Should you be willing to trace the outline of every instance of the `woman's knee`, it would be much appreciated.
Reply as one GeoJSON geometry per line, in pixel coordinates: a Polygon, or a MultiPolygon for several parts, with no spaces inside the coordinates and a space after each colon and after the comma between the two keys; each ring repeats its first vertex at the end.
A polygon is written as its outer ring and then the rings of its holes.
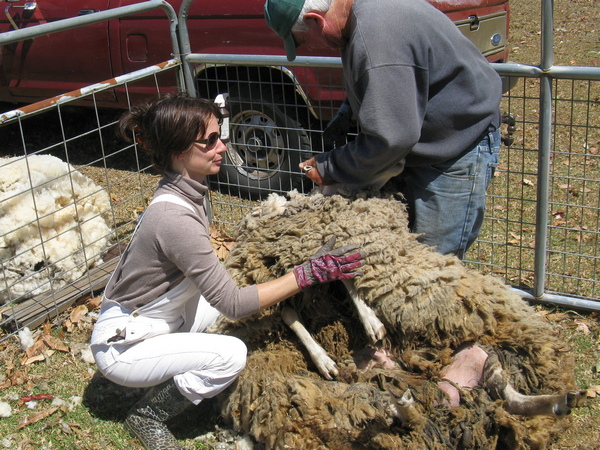
{"type": "Polygon", "coordinates": [[[243,370],[246,364],[247,358],[247,348],[244,342],[239,339],[231,336],[228,343],[228,347],[230,351],[230,370],[238,374],[243,370]]]}

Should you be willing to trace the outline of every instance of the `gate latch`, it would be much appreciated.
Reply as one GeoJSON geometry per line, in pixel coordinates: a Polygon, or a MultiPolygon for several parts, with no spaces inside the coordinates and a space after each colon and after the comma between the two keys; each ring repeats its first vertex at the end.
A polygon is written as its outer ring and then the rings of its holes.
{"type": "Polygon", "coordinates": [[[506,146],[512,145],[514,141],[513,135],[516,130],[516,121],[513,115],[509,113],[503,113],[502,118],[502,124],[507,124],[507,132],[501,138],[502,143],[506,146]]]}

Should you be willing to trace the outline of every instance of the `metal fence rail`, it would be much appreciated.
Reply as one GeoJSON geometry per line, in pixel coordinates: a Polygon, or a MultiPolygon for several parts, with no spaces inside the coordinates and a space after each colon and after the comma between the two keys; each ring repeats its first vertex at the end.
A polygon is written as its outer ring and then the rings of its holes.
{"type": "MultiPolygon", "coordinates": [[[[195,95],[214,98],[219,94],[229,93],[229,158],[218,177],[211,180],[210,204],[215,224],[234,236],[236,224],[257,202],[272,192],[284,193],[294,188],[307,193],[312,187],[299,172],[296,163],[321,150],[323,119],[336,110],[343,93],[339,76],[340,58],[299,58],[291,64],[285,57],[265,55],[217,55],[192,53],[186,31],[186,1],[177,19],[168,11],[172,39],[180,39],[181,45],[174,44],[175,59],[0,115],[1,156],[22,159],[32,155],[53,154],[93,180],[110,198],[110,206],[102,213],[112,228],[111,249],[102,260],[91,265],[80,278],[59,286],[55,274],[42,264],[39,272],[47,271],[47,290],[40,294],[9,295],[0,305],[0,342],[26,326],[35,326],[44,320],[60,320],[63,311],[82,295],[93,295],[101,291],[124,244],[153,192],[159,178],[150,171],[150,163],[135,145],[117,141],[113,131],[120,112],[100,109],[94,99],[100,92],[132,87],[150,80],[157,93],[180,87],[195,95]],[[316,102],[310,102],[304,92],[315,88],[329,93],[316,102]],[[90,100],[86,109],[74,108],[82,98],[90,100]],[[311,71],[312,79],[302,84],[297,80],[306,78],[301,71],[311,71]],[[46,127],[41,138],[38,125],[43,121],[46,127]],[[174,32],[177,21],[180,25],[178,37],[174,32]]],[[[588,310],[600,310],[600,283],[597,274],[600,263],[600,141],[600,67],[554,67],[551,49],[551,2],[544,0],[543,58],[540,67],[517,64],[494,65],[499,74],[519,79],[516,85],[503,98],[502,109],[515,117],[514,144],[502,149],[500,166],[489,190],[487,215],[480,238],[467,254],[465,262],[481,271],[502,277],[529,299],[588,310]]],[[[27,35],[8,33],[0,36],[0,45],[33,36],[33,26],[27,35]]],[[[0,290],[8,291],[6,272],[8,260],[3,258],[0,290]]],[[[143,8],[165,6],[165,2],[156,0],[141,4],[143,8]]],[[[106,11],[111,18],[132,11],[106,11]]],[[[43,216],[25,225],[38,226],[43,216]]],[[[0,209],[8,200],[0,198],[0,209]]]]}

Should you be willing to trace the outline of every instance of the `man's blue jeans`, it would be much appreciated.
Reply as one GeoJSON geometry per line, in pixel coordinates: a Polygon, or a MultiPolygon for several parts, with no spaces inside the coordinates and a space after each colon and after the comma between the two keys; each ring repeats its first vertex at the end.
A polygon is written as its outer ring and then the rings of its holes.
{"type": "Polygon", "coordinates": [[[500,130],[495,130],[486,134],[478,144],[455,159],[431,166],[406,168],[400,176],[403,185],[402,191],[407,200],[411,230],[420,235],[420,242],[435,247],[438,252],[445,254],[452,253],[462,259],[466,251],[476,239],[480,231],[484,219],[486,190],[498,164],[500,144],[500,130]]]}

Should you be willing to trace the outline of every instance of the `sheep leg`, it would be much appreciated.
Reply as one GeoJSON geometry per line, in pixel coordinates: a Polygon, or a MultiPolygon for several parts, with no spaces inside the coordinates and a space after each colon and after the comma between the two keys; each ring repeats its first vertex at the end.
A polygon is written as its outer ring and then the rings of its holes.
{"type": "Polygon", "coordinates": [[[378,318],[375,313],[358,294],[356,289],[352,280],[343,280],[343,283],[347,290],[356,308],[360,320],[364,327],[366,332],[372,343],[375,343],[381,340],[385,337],[386,331],[384,325],[378,318]]]}
{"type": "Polygon", "coordinates": [[[417,408],[414,398],[410,389],[407,389],[401,396],[396,390],[390,386],[386,386],[386,390],[396,399],[393,412],[395,416],[399,419],[403,427],[414,429],[417,429],[423,426],[427,419],[417,408]]]}
{"type": "Polygon", "coordinates": [[[504,372],[496,355],[489,355],[485,365],[483,376],[483,385],[492,398],[505,400],[505,409],[512,414],[529,416],[538,415],[553,415],[560,417],[570,414],[572,408],[582,406],[585,401],[586,395],[586,390],[573,390],[563,394],[551,395],[523,395],[516,391],[511,385],[505,372],[504,372]]]}
{"type": "Polygon", "coordinates": [[[299,320],[298,316],[295,310],[287,306],[282,309],[281,314],[283,320],[297,336],[307,350],[312,360],[323,377],[329,380],[333,379],[332,375],[337,377],[338,371],[335,362],[330,358],[322,347],[317,343],[299,320]]]}
{"type": "Polygon", "coordinates": [[[513,388],[496,355],[488,353],[476,345],[470,345],[456,353],[452,363],[442,373],[443,378],[448,381],[443,381],[437,384],[448,396],[448,405],[453,408],[460,404],[460,393],[458,388],[473,388],[478,385],[482,385],[493,399],[500,399],[505,400],[505,409],[511,414],[528,416],[539,415],[554,415],[562,417],[570,413],[571,409],[582,405],[585,400],[586,391],[570,391],[565,394],[549,395],[522,395],[513,388]]]}

